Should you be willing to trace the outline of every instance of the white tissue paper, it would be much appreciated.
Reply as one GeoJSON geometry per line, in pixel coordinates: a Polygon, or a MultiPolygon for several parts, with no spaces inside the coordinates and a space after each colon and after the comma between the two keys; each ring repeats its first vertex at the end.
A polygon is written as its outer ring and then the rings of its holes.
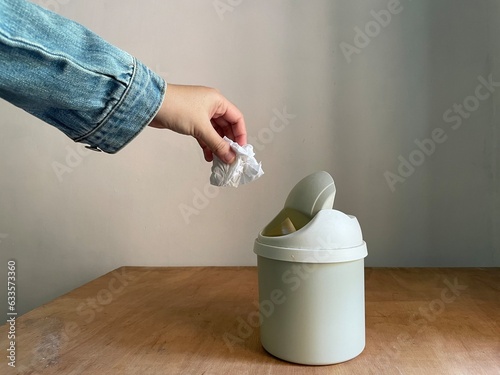
{"type": "Polygon", "coordinates": [[[236,155],[235,161],[231,164],[226,164],[214,155],[212,169],[212,173],[210,177],[210,182],[212,185],[224,187],[228,186],[237,187],[241,184],[245,184],[255,180],[264,174],[260,162],[257,162],[254,156],[253,146],[249,144],[242,146],[228,138],[224,136],[224,140],[230,144],[236,155]]]}

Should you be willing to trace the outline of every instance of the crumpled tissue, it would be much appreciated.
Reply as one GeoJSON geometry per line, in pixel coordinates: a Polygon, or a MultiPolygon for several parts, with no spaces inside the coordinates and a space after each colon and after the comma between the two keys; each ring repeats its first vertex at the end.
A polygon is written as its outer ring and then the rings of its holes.
{"type": "Polygon", "coordinates": [[[242,146],[228,138],[224,136],[224,140],[229,143],[236,155],[235,161],[231,164],[226,164],[214,155],[213,164],[211,169],[212,173],[210,177],[210,183],[215,186],[226,187],[226,186],[237,187],[241,184],[245,184],[255,180],[264,174],[261,163],[256,160],[254,156],[253,146],[249,144],[242,146]]]}

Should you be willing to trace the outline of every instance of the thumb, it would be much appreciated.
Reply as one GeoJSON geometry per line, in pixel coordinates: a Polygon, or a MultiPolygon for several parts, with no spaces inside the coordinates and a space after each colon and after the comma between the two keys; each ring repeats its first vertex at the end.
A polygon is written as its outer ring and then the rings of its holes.
{"type": "Polygon", "coordinates": [[[209,148],[211,152],[226,164],[230,164],[234,161],[236,156],[234,152],[231,148],[228,142],[223,139],[211,125],[208,131],[200,137],[202,142],[209,148]]]}

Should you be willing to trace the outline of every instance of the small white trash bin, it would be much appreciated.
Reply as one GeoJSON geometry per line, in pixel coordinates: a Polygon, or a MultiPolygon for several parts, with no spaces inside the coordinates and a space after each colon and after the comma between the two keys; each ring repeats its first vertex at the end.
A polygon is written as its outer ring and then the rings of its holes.
{"type": "Polygon", "coordinates": [[[316,172],[300,181],[291,191],[285,203],[285,207],[261,232],[255,241],[254,250],[258,257],[259,306],[261,319],[260,335],[263,347],[271,354],[286,361],[311,365],[325,365],[351,360],[363,351],[365,342],[364,261],[367,250],[358,221],[354,217],[332,209],[335,195],[335,187],[332,177],[326,172],[316,172]]]}

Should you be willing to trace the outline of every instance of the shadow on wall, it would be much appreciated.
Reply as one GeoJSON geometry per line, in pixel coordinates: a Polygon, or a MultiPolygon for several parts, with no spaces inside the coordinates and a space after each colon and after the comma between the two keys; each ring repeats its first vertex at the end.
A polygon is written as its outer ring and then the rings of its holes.
{"type": "Polygon", "coordinates": [[[464,2],[418,2],[389,0],[366,3],[334,2],[330,9],[333,26],[335,63],[333,67],[335,87],[333,98],[334,135],[332,152],[335,168],[334,173],[339,193],[337,208],[358,216],[371,249],[366,264],[375,266],[494,266],[495,249],[499,248],[498,232],[499,216],[498,148],[498,132],[493,101],[500,85],[499,48],[491,44],[495,21],[490,14],[498,14],[499,5],[492,1],[483,3],[479,6],[464,2]],[[478,97],[475,89],[480,86],[478,97]]]}

